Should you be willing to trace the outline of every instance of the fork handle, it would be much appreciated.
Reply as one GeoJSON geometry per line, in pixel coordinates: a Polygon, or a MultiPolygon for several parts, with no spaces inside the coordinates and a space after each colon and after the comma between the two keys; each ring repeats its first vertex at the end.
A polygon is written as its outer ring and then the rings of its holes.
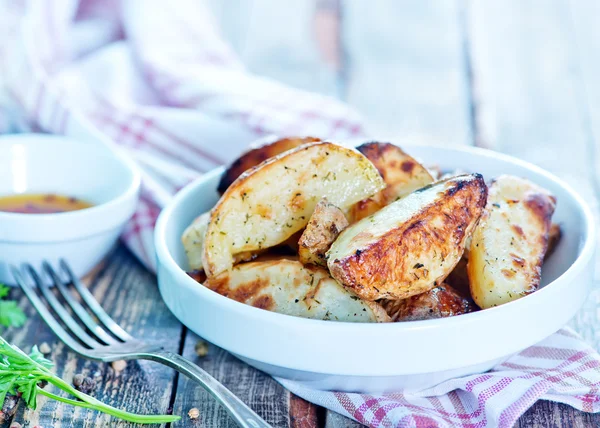
{"type": "Polygon", "coordinates": [[[158,362],[170,367],[196,381],[220,403],[240,427],[247,428],[273,428],[223,385],[204,370],[189,360],[175,353],[167,351],[158,351],[156,352],[149,352],[138,356],[141,358],[158,362]]]}

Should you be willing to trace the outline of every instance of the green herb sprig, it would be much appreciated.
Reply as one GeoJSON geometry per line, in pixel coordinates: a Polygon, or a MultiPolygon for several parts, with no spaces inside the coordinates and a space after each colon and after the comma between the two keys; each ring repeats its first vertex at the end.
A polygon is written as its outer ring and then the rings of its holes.
{"type": "Polygon", "coordinates": [[[20,327],[26,322],[26,317],[21,308],[17,306],[17,301],[2,300],[8,295],[10,290],[7,286],[0,284],[0,325],[6,327],[20,327]]]}
{"type": "Polygon", "coordinates": [[[38,349],[34,346],[29,356],[15,346],[10,344],[0,337],[0,406],[8,393],[15,395],[20,392],[27,407],[35,410],[37,405],[37,395],[40,394],[58,401],[76,406],[99,411],[129,422],[145,424],[175,422],[181,418],[177,415],[140,415],[127,412],[105,404],[94,398],[79,391],[50,371],[53,364],[40,353],[38,349]],[[64,397],[45,390],[38,385],[44,380],[75,398],[64,397]]]}

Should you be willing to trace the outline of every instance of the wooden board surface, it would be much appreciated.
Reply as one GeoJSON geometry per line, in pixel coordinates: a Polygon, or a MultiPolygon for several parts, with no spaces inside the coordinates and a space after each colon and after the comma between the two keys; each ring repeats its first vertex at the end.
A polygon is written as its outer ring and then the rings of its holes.
{"type": "MultiPolygon", "coordinates": [[[[125,247],[120,246],[84,281],[106,311],[129,332],[142,339],[161,342],[168,350],[179,352],[196,362],[228,387],[275,427],[304,426],[316,413],[316,407],[296,397],[291,398],[289,393],[270,377],[248,366],[221,349],[210,344],[206,358],[199,359],[193,349],[199,337],[187,332],[164,305],[158,291],[156,277],[146,270],[125,247]],[[290,417],[291,404],[298,412],[290,417]]],[[[151,414],[171,412],[182,416],[182,421],[174,426],[207,427],[234,427],[235,425],[202,388],[157,363],[145,361],[130,362],[122,373],[115,373],[110,364],[87,361],[78,357],[59,342],[35,312],[20,290],[14,289],[9,297],[19,299],[29,318],[25,327],[0,332],[4,338],[28,351],[31,345],[46,342],[52,347],[51,360],[55,362],[58,375],[69,382],[77,372],[94,377],[98,384],[93,396],[109,404],[136,413],[151,414]],[[186,413],[193,407],[200,409],[201,419],[191,422],[186,413]]],[[[70,406],[48,401],[43,397],[39,397],[37,412],[26,411],[22,405],[13,420],[31,427],[38,425],[44,427],[92,427],[113,426],[126,427],[138,425],[121,422],[117,424],[107,416],[70,406]]]]}
{"type": "MultiPolygon", "coordinates": [[[[68,381],[77,373],[92,375],[99,384],[93,396],[109,404],[135,413],[165,413],[169,407],[173,388],[174,371],[152,362],[129,362],[126,369],[116,374],[109,364],[93,362],[78,358],[56,339],[40,318],[35,313],[25,298],[21,297],[23,307],[27,309],[28,323],[22,328],[8,330],[2,335],[9,341],[29,351],[30,346],[47,342],[53,350],[49,358],[54,362],[59,376],[68,381]]],[[[144,339],[160,341],[167,349],[177,352],[182,330],[180,323],[169,312],[159,296],[155,277],[150,273],[123,247],[119,247],[94,274],[85,281],[94,295],[109,314],[127,330],[136,336],[144,339]]],[[[14,420],[22,423],[27,420],[29,426],[58,427],[77,427],[108,426],[110,418],[95,412],[55,403],[40,396],[38,400],[39,411],[24,411],[22,405],[14,420]]],[[[13,296],[21,296],[20,290],[14,290],[13,296]]],[[[124,427],[130,424],[119,424],[124,427]]]]}
{"type": "MultiPolygon", "coordinates": [[[[290,422],[289,409],[290,394],[269,376],[252,368],[225,351],[213,345],[209,345],[208,355],[202,358],[198,357],[194,349],[200,338],[194,334],[188,331],[183,349],[183,356],[195,362],[222,383],[267,421],[275,427],[288,427],[290,422]]],[[[177,426],[186,427],[224,427],[233,428],[237,426],[206,392],[195,383],[180,375],[173,409],[176,414],[185,415],[192,408],[198,408],[201,416],[196,422],[185,418],[182,424],[178,422],[177,426]]]]}
{"type": "MultiPolygon", "coordinates": [[[[194,333],[186,332],[183,347],[181,341],[183,329],[164,306],[158,295],[155,277],[146,271],[124,247],[119,247],[101,268],[86,281],[96,296],[105,296],[99,300],[110,314],[138,337],[150,340],[159,340],[172,350],[182,350],[183,355],[195,362],[221,381],[275,427],[306,428],[325,427],[329,428],[356,427],[361,425],[332,412],[326,412],[307,402],[290,394],[268,376],[246,365],[218,347],[208,344],[208,355],[202,358],[198,357],[194,348],[199,339],[194,333]]],[[[206,392],[184,377],[176,376],[172,370],[151,362],[130,362],[124,372],[116,374],[109,365],[80,359],[59,344],[49,330],[33,312],[25,299],[21,304],[28,309],[29,320],[25,328],[16,331],[11,329],[3,333],[8,340],[20,345],[47,342],[53,347],[51,359],[57,363],[59,375],[70,381],[75,373],[94,374],[100,386],[93,395],[109,404],[136,412],[145,413],[167,412],[169,408],[183,417],[182,421],[172,426],[191,427],[235,427],[233,421],[215,403],[206,392]],[[187,419],[187,412],[194,407],[199,409],[201,417],[196,422],[187,419]]],[[[24,411],[21,406],[14,420],[22,423],[27,421],[29,428],[38,425],[45,427],[93,427],[106,426],[110,419],[96,413],[39,399],[39,412],[24,411]]],[[[569,426],[589,426],[600,423],[598,416],[575,411],[569,406],[540,401],[522,417],[517,427],[544,427],[549,422],[569,421],[569,426]]],[[[124,423],[110,426],[130,427],[135,425],[124,423]]],[[[15,289],[12,294],[18,298],[21,293],[15,289]]]]}

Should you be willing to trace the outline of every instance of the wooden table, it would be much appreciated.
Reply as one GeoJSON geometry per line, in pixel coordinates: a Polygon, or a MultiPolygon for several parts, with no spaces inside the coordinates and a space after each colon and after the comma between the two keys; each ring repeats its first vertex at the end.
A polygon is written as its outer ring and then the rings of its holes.
{"type": "MultiPolygon", "coordinates": [[[[155,277],[142,266],[124,246],[119,246],[109,257],[104,264],[86,278],[86,283],[108,313],[129,331],[141,338],[160,341],[167,348],[190,358],[227,386],[275,427],[306,428],[326,427],[330,428],[359,427],[356,422],[311,404],[289,393],[270,377],[238,360],[220,348],[210,345],[208,355],[200,359],[193,349],[199,338],[182,326],[168,310],[160,298],[155,277]]],[[[26,348],[34,344],[48,343],[52,349],[51,359],[55,362],[60,376],[69,380],[78,372],[95,378],[98,385],[94,395],[106,403],[138,413],[163,413],[169,411],[182,416],[182,421],[172,425],[178,427],[236,427],[234,423],[202,389],[170,369],[152,362],[129,362],[124,372],[116,373],[110,365],[79,359],[55,338],[18,290],[14,290],[11,297],[19,298],[29,317],[25,328],[7,330],[4,335],[8,340],[26,348]],[[199,422],[193,422],[185,416],[192,407],[199,408],[201,416],[199,422]]],[[[28,426],[59,427],[109,426],[111,419],[104,415],[47,401],[40,395],[38,411],[25,411],[21,405],[14,420],[21,423],[28,422],[28,426]]],[[[539,402],[522,417],[518,426],[525,427],[568,426],[599,426],[600,416],[576,411],[568,406],[547,402],[539,402]]],[[[119,423],[123,428],[132,424],[119,423]]]]}
{"type": "MultiPolygon", "coordinates": [[[[317,13],[303,0],[231,7],[233,0],[214,3],[219,21],[239,22],[234,33],[231,25],[225,28],[226,35],[253,69],[295,85],[337,96],[357,107],[370,121],[376,135],[399,142],[408,141],[442,144],[468,144],[487,147],[523,158],[551,171],[575,186],[598,211],[600,155],[600,10],[600,2],[571,0],[515,0],[414,2],[379,0],[376,7],[370,2],[344,2],[341,14],[338,1],[317,1],[317,13]],[[288,62],[294,73],[279,69],[259,69],[252,58],[295,53],[288,62]],[[259,11],[268,8],[273,15],[283,8],[292,19],[273,22],[255,33],[259,11]],[[308,46],[303,35],[305,18],[317,27],[317,40],[334,40],[333,46],[308,46]],[[290,49],[275,49],[286,44],[290,49]]],[[[226,385],[275,427],[354,427],[356,423],[292,396],[273,380],[212,345],[207,356],[199,359],[193,350],[198,338],[186,330],[168,311],[159,297],[155,277],[144,269],[125,248],[120,247],[86,280],[92,291],[111,315],[137,336],[158,341],[194,360],[226,385]]],[[[198,387],[169,370],[151,362],[129,363],[125,371],[116,374],[110,366],[78,359],[54,338],[18,291],[12,292],[30,315],[26,327],[3,332],[8,340],[24,347],[48,341],[60,375],[68,379],[80,371],[98,378],[97,396],[105,402],[140,413],[162,413],[169,409],[185,418],[175,426],[233,427],[226,414],[198,387]],[[201,420],[195,424],[184,417],[191,407],[200,408],[201,420]]],[[[19,411],[14,420],[40,426],[107,426],[108,418],[93,413],[41,401],[38,413],[19,411]]],[[[600,426],[600,416],[585,414],[559,404],[539,402],[520,419],[518,427],[600,426]]],[[[600,294],[596,288],[583,309],[570,324],[590,343],[600,350],[599,305],[600,294]]]]}

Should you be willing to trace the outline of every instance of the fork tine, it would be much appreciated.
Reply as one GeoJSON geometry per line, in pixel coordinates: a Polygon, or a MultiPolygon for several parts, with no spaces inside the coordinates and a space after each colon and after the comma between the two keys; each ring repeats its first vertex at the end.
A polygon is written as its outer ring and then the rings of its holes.
{"type": "Polygon", "coordinates": [[[58,300],[50,290],[48,286],[40,277],[31,265],[27,264],[23,265],[33,279],[45,298],[49,305],[54,311],[60,319],[79,340],[91,348],[101,347],[102,345],[84,331],[58,300]]]}
{"type": "Polygon", "coordinates": [[[112,337],[96,322],[92,318],[79,302],[76,301],[58,276],[57,274],[47,261],[43,261],[42,267],[51,278],[62,296],[86,327],[97,336],[98,339],[109,345],[121,343],[112,337]]]}
{"type": "Polygon", "coordinates": [[[21,274],[21,272],[16,266],[11,266],[11,272],[17,283],[23,291],[31,303],[52,331],[57,335],[59,339],[75,352],[84,356],[88,356],[87,349],[81,346],[60,324],[54,317],[47,308],[30,285],[26,282],[21,274]]]}
{"type": "Polygon", "coordinates": [[[66,272],[70,280],[92,312],[104,325],[110,332],[123,341],[133,340],[134,338],[123,329],[104,311],[100,305],[87,288],[83,286],[77,277],[72,272],[65,260],[61,259],[59,265],[66,272]]]}

